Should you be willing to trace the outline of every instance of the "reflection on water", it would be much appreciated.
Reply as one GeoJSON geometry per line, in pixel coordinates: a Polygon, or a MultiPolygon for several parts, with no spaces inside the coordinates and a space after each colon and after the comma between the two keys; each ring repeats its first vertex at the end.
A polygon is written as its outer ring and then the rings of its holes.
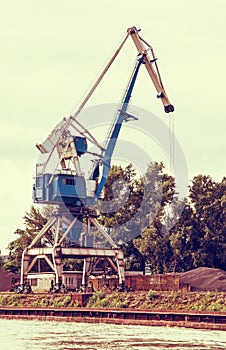
{"type": "Polygon", "coordinates": [[[88,350],[163,350],[189,350],[193,349],[204,350],[226,350],[226,333],[223,331],[217,331],[197,330],[172,327],[174,328],[138,326],[126,326],[103,324],[94,324],[70,322],[66,322],[25,320],[0,320],[0,334],[1,350],[69,350],[73,349],[88,350]]]}

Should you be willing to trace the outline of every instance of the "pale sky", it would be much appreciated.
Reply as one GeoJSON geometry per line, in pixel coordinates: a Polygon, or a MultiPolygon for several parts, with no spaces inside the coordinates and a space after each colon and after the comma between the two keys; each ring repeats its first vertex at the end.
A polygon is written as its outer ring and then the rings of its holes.
{"type": "MultiPolygon", "coordinates": [[[[44,140],[47,135],[60,120],[74,111],[90,88],[126,34],[128,27],[136,26],[142,29],[141,36],[154,47],[163,81],[170,101],[175,105],[175,134],[184,152],[188,166],[190,180],[197,174],[211,175],[218,182],[225,174],[225,151],[226,109],[224,84],[226,79],[226,42],[225,38],[226,30],[225,18],[226,10],[226,0],[205,1],[189,0],[153,1],[113,0],[80,1],[72,0],[26,0],[14,1],[2,1],[0,15],[0,45],[1,55],[0,74],[1,112],[0,123],[1,131],[0,146],[1,157],[0,194],[0,248],[3,254],[8,243],[15,239],[14,230],[23,227],[23,216],[32,203],[32,180],[38,155],[35,144],[44,140]]],[[[137,53],[130,37],[103,83],[89,102],[89,106],[105,103],[117,103],[121,97],[137,53]]],[[[166,117],[161,102],[155,98],[156,93],[146,72],[142,72],[132,103],[152,112],[164,121],[166,117]]]]}

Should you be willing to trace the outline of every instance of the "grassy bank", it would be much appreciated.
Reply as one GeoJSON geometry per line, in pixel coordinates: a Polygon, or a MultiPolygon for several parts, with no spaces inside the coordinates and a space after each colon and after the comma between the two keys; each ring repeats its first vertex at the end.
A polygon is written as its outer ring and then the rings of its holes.
{"type": "Polygon", "coordinates": [[[159,292],[151,290],[149,292],[129,293],[122,293],[104,294],[102,291],[94,294],[88,301],[87,307],[95,307],[118,308],[134,308],[138,309],[161,310],[175,310],[198,311],[222,311],[226,312],[226,293],[220,292],[193,292],[189,293],[175,292],[159,292]]]}
{"type": "MultiPolygon", "coordinates": [[[[120,293],[116,292],[111,294],[101,291],[94,293],[86,305],[87,307],[106,308],[130,308],[156,310],[169,310],[202,311],[217,311],[226,312],[226,292],[192,292],[188,293],[178,292],[159,292],[151,290],[148,292],[138,292],[120,293]]],[[[29,295],[17,294],[2,294],[0,296],[0,306],[21,307],[76,307],[80,306],[73,298],[71,294],[65,295],[48,294],[44,295],[33,294],[29,295]]]]}
{"type": "Polygon", "coordinates": [[[72,295],[60,295],[54,294],[39,295],[34,294],[24,295],[25,294],[3,293],[5,294],[0,294],[0,307],[2,306],[17,307],[75,307],[79,306],[77,302],[74,302],[71,296],[72,295]]]}

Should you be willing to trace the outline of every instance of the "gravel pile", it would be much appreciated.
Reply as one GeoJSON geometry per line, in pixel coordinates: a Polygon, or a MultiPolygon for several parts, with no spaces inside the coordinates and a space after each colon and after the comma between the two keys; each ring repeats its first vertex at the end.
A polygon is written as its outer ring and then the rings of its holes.
{"type": "Polygon", "coordinates": [[[190,284],[191,288],[191,290],[196,291],[222,291],[226,292],[226,271],[224,271],[220,269],[204,267],[199,267],[199,268],[185,272],[179,274],[180,279],[180,283],[186,283],[190,284]]]}
{"type": "Polygon", "coordinates": [[[15,279],[18,280],[20,276],[13,273],[7,271],[3,269],[0,269],[0,292],[2,292],[9,291],[12,285],[12,283],[15,279]]]}

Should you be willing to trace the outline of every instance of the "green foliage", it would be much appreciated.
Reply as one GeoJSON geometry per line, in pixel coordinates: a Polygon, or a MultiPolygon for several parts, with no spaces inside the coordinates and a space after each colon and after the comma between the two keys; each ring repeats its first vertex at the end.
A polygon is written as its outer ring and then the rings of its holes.
{"type": "Polygon", "coordinates": [[[204,266],[219,268],[226,270],[226,222],[225,218],[226,210],[226,178],[223,178],[221,182],[216,182],[209,176],[198,175],[194,178],[190,190],[191,205],[194,213],[194,225],[199,232],[200,247],[199,251],[199,255],[201,258],[201,264],[204,266]]]}
{"type": "Polygon", "coordinates": [[[210,176],[204,176],[200,175],[194,178],[190,190],[189,197],[183,201],[174,198],[172,203],[172,191],[167,192],[167,186],[173,187],[173,182],[169,185],[170,179],[162,173],[161,166],[158,173],[162,175],[163,183],[163,196],[161,206],[147,228],[141,233],[140,237],[134,240],[134,244],[139,250],[145,258],[146,262],[152,273],[161,273],[173,271],[187,271],[202,266],[218,268],[226,270],[226,223],[225,219],[226,207],[226,177],[220,182],[213,181],[210,176]],[[171,215],[174,219],[180,213],[177,219],[177,223],[168,231],[164,229],[164,223],[167,222],[166,212],[163,207],[168,204],[170,205],[171,215]],[[181,207],[184,207],[182,212],[181,207]]]}
{"type": "Polygon", "coordinates": [[[60,296],[54,295],[54,296],[42,298],[41,300],[37,300],[35,303],[36,306],[43,307],[67,307],[78,306],[78,304],[77,303],[73,303],[70,295],[64,296],[60,296]]]}
{"type": "MultiPolygon", "coordinates": [[[[51,214],[52,207],[47,206],[41,210],[35,206],[31,206],[30,211],[25,213],[24,220],[25,229],[17,229],[14,233],[18,237],[8,245],[9,253],[8,261],[3,266],[3,268],[9,271],[17,273],[20,271],[22,254],[25,248],[27,248],[34,238],[39,232],[45,224],[51,214]]],[[[45,243],[49,242],[53,242],[53,233],[50,228],[46,235],[47,239],[45,243]]]]}
{"type": "Polygon", "coordinates": [[[133,166],[130,164],[124,168],[120,166],[112,165],[108,178],[107,184],[105,185],[104,196],[104,200],[99,202],[97,209],[102,213],[98,219],[100,223],[108,229],[111,236],[116,242],[120,241],[127,242],[131,240],[130,238],[140,234],[139,222],[133,220],[133,224],[130,228],[130,221],[139,210],[143,197],[143,190],[142,179],[138,178],[133,166]]]}
{"type": "MultiPolygon", "coordinates": [[[[117,166],[112,166],[105,189],[104,200],[98,202],[98,208],[102,214],[97,218],[117,244],[121,240],[125,259],[125,269],[130,270],[144,270],[145,264],[149,267],[151,273],[162,273],[174,271],[187,271],[202,266],[218,268],[226,270],[226,177],[219,182],[214,181],[210,176],[201,175],[195,176],[189,190],[189,197],[182,200],[178,198],[176,194],[175,179],[164,172],[164,163],[151,163],[148,167],[144,176],[138,177],[131,163],[127,167],[117,166]]],[[[9,258],[7,262],[0,258],[0,266],[9,271],[17,273],[20,271],[22,253],[45,224],[51,214],[52,206],[48,206],[41,210],[32,205],[30,212],[25,212],[24,221],[25,228],[15,230],[16,239],[9,244],[9,258]]],[[[64,270],[80,269],[82,262],[75,259],[64,259],[64,270]]],[[[92,227],[91,228],[97,242],[106,246],[103,236],[92,227]]],[[[53,243],[53,229],[47,233],[47,242],[37,243],[40,244],[53,243]]],[[[43,271],[48,267],[45,261],[46,267],[41,266],[43,271]]]]}
{"type": "Polygon", "coordinates": [[[88,307],[99,308],[124,308],[128,307],[128,300],[126,300],[124,294],[119,293],[105,294],[103,290],[102,290],[93,294],[93,295],[89,300],[86,306],[88,307]]]}
{"type": "Polygon", "coordinates": [[[8,297],[4,295],[1,297],[0,298],[0,304],[1,306],[5,306],[8,305],[8,297]]]}
{"type": "Polygon", "coordinates": [[[49,306],[49,299],[47,298],[42,298],[40,302],[39,303],[40,308],[41,307],[45,307],[49,306]]]}
{"type": "Polygon", "coordinates": [[[175,193],[175,181],[172,177],[164,173],[164,167],[162,163],[154,163],[149,165],[143,181],[145,190],[145,194],[142,206],[141,217],[144,216],[149,221],[146,222],[141,218],[143,227],[145,227],[140,233],[139,237],[133,240],[135,246],[145,258],[146,263],[149,267],[152,273],[161,273],[170,271],[171,266],[173,259],[173,253],[169,239],[169,233],[166,228],[167,216],[167,207],[171,204],[174,199],[175,193]]]}
{"type": "MultiPolygon", "coordinates": [[[[117,308],[133,308],[159,310],[167,310],[206,311],[204,312],[215,311],[226,312],[226,292],[196,292],[184,293],[180,291],[163,292],[159,292],[151,290],[147,292],[131,293],[121,293],[115,292],[111,294],[106,293],[102,290],[93,294],[86,306],[95,308],[108,308],[112,309],[117,308]]],[[[26,295],[10,293],[11,294],[2,293],[0,296],[0,306],[36,307],[41,307],[45,308],[58,307],[77,307],[79,306],[77,302],[73,302],[70,295],[53,295],[39,296],[34,294],[30,295],[26,295]]]]}
{"type": "Polygon", "coordinates": [[[85,306],[90,307],[96,307],[94,306],[98,304],[102,301],[100,300],[103,300],[105,296],[105,292],[102,290],[95,292],[89,299],[87,305],[85,306]]]}
{"type": "Polygon", "coordinates": [[[83,267],[83,259],[78,259],[66,258],[68,259],[64,259],[63,264],[64,262],[63,266],[63,270],[66,271],[77,271],[75,270],[81,271],[83,267]]]}
{"type": "Polygon", "coordinates": [[[207,306],[206,310],[209,311],[223,311],[221,312],[225,311],[225,303],[222,301],[213,301],[207,306]]]}
{"type": "Polygon", "coordinates": [[[144,271],[145,267],[145,258],[143,254],[134,246],[134,242],[132,240],[127,243],[125,243],[122,245],[122,249],[124,254],[125,260],[124,262],[125,270],[140,271],[144,271]]]}
{"type": "Polygon", "coordinates": [[[19,269],[19,267],[17,263],[16,263],[14,259],[13,260],[9,260],[3,264],[2,268],[6,270],[7,271],[14,273],[18,273],[19,269]]]}
{"type": "Polygon", "coordinates": [[[157,298],[158,298],[158,296],[157,292],[153,290],[149,290],[146,295],[146,299],[149,300],[153,300],[157,298]]]}
{"type": "Polygon", "coordinates": [[[202,261],[200,233],[194,219],[194,214],[192,209],[190,205],[185,200],[185,205],[183,210],[176,224],[170,231],[169,239],[171,248],[173,253],[173,257],[175,264],[175,271],[187,271],[200,266],[203,266],[202,261]]]}
{"type": "Polygon", "coordinates": [[[61,307],[66,307],[70,305],[71,305],[71,296],[66,296],[63,300],[58,303],[58,306],[61,307]]]}
{"type": "Polygon", "coordinates": [[[56,295],[46,295],[45,297],[41,297],[34,294],[28,296],[21,294],[16,294],[13,293],[9,294],[0,294],[0,306],[17,306],[44,307],[42,308],[49,307],[77,307],[79,306],[77,302],[73,302],[71,296],[71,295],[62,296],[56,295]]]}
{"type": "Polygon", "coordinates": [[[120,308],[136,308],[141,309],[164,310],[209,311],[220,311],[225,312],[226,310],[225,300],[226,294],[217,292],[210,292],[184,293],[180,291],[160,292],[151,290],[147,292],[133,293],[120,293],[104,294],[103,291],[94,294],[89,300],[87,307],[120,308]]]}
{"type": "Polygon", "coordinates": [[[116,294],[112,299],[112,301],[111,299],[108,307],[113,308],[127,308],[129,304],[127,300],[124,299],[124,295],[120,294],[116,294]]]}
{"type": "Polygon", "coordinates": [[[4,295],[0,295],[0,305],[3,306],[19,306],[20,304],[20,296],[16,294],[10,294],[12,295],[4,294],[6,295],[2,294],[4,295]]]}

